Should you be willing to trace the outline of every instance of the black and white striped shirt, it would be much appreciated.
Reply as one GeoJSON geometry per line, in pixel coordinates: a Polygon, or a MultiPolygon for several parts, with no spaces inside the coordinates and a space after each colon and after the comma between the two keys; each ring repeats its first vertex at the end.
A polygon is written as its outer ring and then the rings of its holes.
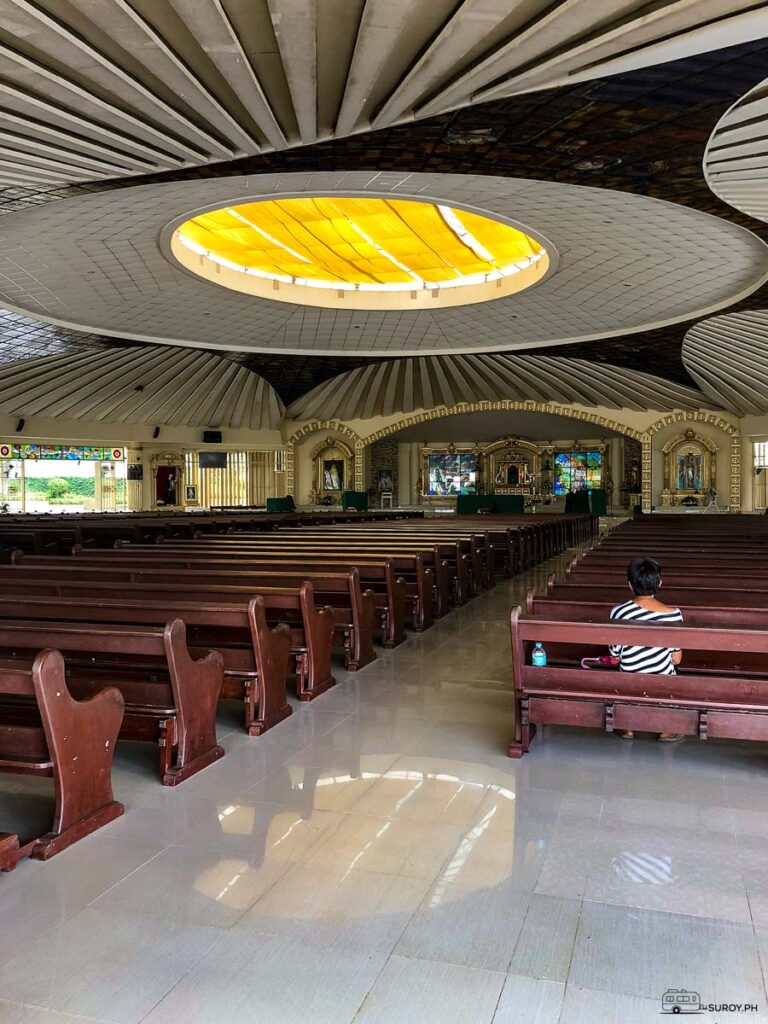
{"type": "MultiPolygon", "coordinates": [[[[620,659],[620,670],[626,672],[672,675],[677,672],[670,656],[680,648],[666,648],[642,646],[633,646],[617,644],[609,646],[611,655],[620,659]]],[[[612,608],[610,615],[611,620],[672,624],[683,624],[683,614],[676,608],[668,612],[660,612],[646,609],[637,604],[633,599],[612,608]]]]}

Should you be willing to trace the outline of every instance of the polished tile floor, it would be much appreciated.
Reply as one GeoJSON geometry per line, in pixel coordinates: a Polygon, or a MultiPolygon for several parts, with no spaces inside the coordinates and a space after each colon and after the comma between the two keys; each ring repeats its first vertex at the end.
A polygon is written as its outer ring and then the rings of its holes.
{"type": "MultiPolygon", "coordinates": [[[[757,1004],[757,1012],[708,1012],[708,1020],[768,1022],[764,970],[768,965],[768,750],[758,745],[692,742],[664,747],[648,736],[629,742],[594,732],[547,730],[522,761],[510,761],[504,753],[513,725],[507,627],[508,610],[532,583],[539,584],[562,560],[495,588],[355,676],[339,673],[340,685],[259,740],[242,734],[236,706],[220,714],[226,758],[175,791],[157,783],[149,747],[119,748],[115,789],[128,808],[125,817],[47,864],[26,862],[0,880],[0,1024],[66,1024],[83,1018],[120,1024],[214,1024],[235,1021],[274,1024],[644,1024],[658,1019],[666,989],[694,990],[706,1004],[757,1004]]],[[[46,784],[5,777],[0,792],[3,816],[27,804],[29,791],[46,784]]]]}

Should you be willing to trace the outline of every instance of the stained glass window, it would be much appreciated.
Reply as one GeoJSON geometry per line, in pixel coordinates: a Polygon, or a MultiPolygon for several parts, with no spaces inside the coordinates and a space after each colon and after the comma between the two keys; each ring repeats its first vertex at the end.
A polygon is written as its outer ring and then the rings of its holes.
{"type": "Polygon", "coordinates": [[[591,490],[602,486],[602,453],[598,451],[590,451],[578,452],[558,452],[554,458],[554,495],[564,495],[572,491],[586,489],[591,490]]]}
{"type": "Polygon", "coordinates": [[[0,444],[0,459],[52,460],[118,462],[125,460],[125,449],[121,447],[109,447],[77,445],[28,444],[16,443],[18,444],[0,444]]]}
{"type": "Polygon", "coordinates": [[[428,494],[440,496],[446,495],[473,494],[477,492],[477,481],[476,458],[473,454],[453,454],[441,455],[433,454],[428,456],[428,494]]]}

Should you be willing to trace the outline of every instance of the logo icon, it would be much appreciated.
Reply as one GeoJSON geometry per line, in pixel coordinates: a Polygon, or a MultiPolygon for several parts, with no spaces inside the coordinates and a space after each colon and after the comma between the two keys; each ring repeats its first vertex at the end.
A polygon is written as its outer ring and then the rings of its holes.
{"type": "Polygon", "coordinates": [[[700,995],[696,992],[683,989],[669,989],[662,995],[662,1012],[675,1014],[686,1013],[694,1013],[703,1012],[700,995]]]}

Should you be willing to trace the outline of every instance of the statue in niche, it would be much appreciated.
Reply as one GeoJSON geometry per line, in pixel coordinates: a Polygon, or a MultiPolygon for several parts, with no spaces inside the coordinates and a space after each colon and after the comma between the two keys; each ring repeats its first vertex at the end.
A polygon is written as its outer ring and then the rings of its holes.
{"type": "Polygon", "coordinates": [[[176,472],[172,471],[167,477],[164,490],[163,501],[166,506],[173,506],[176,504],[177,482],[176,472]]]}
{"type": "Polygon", "coordinates": [[[678,479],[677,484],[679,490],[699,490],[702,485],[702,455],[689,451],[684,453],[678,453],[677,460],[678,479]]]}
{"type": "Polygon", "coordinates": [[[640,490],[640,465],[638,459],[632,459],[627,472],[626,486],[629,493],[638,493],[640,490]]]}

